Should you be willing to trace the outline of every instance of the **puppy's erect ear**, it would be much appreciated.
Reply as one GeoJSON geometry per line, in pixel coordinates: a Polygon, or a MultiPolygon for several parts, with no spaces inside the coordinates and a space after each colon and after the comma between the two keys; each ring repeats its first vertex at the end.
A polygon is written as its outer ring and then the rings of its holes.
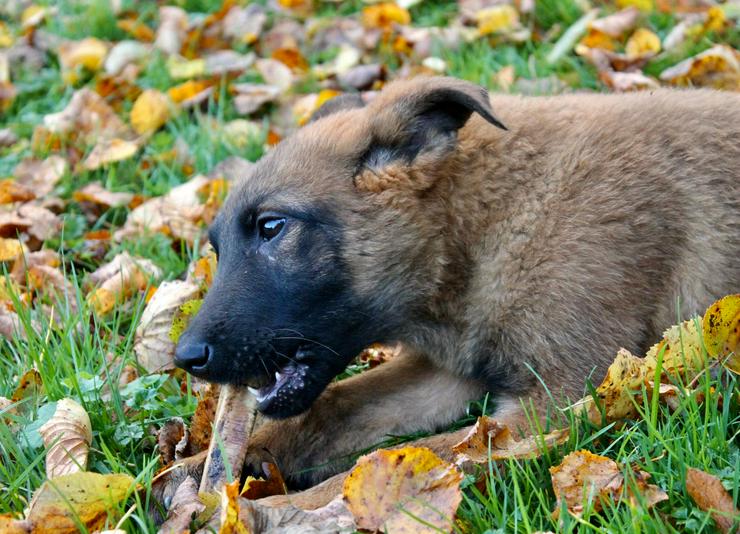
{"type": "Polygon", "coordinates": [[[475,112],[493,125],[505,130],[505,126],[493,115],[486,90],[480,86],[458,79],[446,77],[420,77],[390,84],[366,107],[371,119],[373,141],[362,162],[364,169],[376,175],[384,175],[383,182],[389,186],[394,182],[392,174],[403,175],[401,182],[414,183],[414,189],[422,189],[434,182],[435,171],[456,148],[458,132],[475,112]],[[409,177],[409,173],[416,174],[422,183],[409,177]]]}

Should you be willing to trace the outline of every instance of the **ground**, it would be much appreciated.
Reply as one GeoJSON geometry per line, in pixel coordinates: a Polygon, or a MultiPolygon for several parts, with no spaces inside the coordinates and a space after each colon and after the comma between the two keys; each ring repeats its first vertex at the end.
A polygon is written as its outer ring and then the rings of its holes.
{"type": "MultiPolygon", "coordinates": [[[[31,2],[9,0],[0,9],[0,178],[7,177],[0,190],[4,218],[27,202],[45,206],[55,217],[52,231],[37,230],[38,221],[0,220],[3,238],[18,239],[25,255],[41,248],[59,253],[37,275],[11,275],[18,254],[1,253],[6,274],[0,293],[8,322],[0,339],[0,397],[11,398],[23,373],[35,368],[43,386],[24,400],[23,410],[0,412],[0,513],[21,513],[46,478],[44,446],[38,431],[62,398],[75,398],[88,412],[93,430],[88,471],[131,474],[144,489],[118,505],[126,514],[118,526],[129,532],[156,532],[149,510],[151,480],[161,467],[155,431],[176,415],[188,421],[199,401],[187,376],[142,369],[133,350],[135,331],[153,286],[184,276],[189,265],[203,254],[204,228],[220,202],[218,178],[201,192],[210,202],[190,222],[194,232],[182,236],[169,220],[158,229],[116,235],[142,200],[158,197],[233,155],[253,162],[310,114],[322,101],[344,91],[379,89],[386,80],[418,73],[443,73],[479,83],[493,91],[535,94],[642,89],[662,85],[707,85],[727,90],[740,90],[740,3],[652,0],[591,3],[587,0],[524,0],[514,3],[427,1],[403,7],[352,2],[263,2],[264,23],[245,32],[243,22],[225,31],[228,11],[246,3],[215,0],[179,0],[170,35],[162,28],[167,16],[156,3],[142,0],[31,2]],[[113,307],[91,299],[91,273],[122,252],[154,262],[144,279],[115,293],[113,307]],[[123,122],[117,127],[101,119],[102,130],[80,125],[65,129],[44,118],[67,108],[74,94],[85,87],[97,92],[123,122]],[[104,62],[114,44],[127,40],[150,44],[159,43],[116,68],[104,62]],[[88,132],[127,143],[125,155],[102,145],[102,162],[89,158],[99,139],[82,139],[88,132]],[[360,37],[333,42],[338,17],[352,21],[360,37]],[[240,54],[221,57],[226,67],[198,61],[221,48],[240,54]],[[86,197],[79,192],[95,181],[107,191],[86,197]],[[447,27],[445,35],[411,32],[409,28],[447,27]],[[47,166],[24,173],[22,161],[47,162],[47,166]],[[134,104],[145,90],[152,90],[154,104],[134,104]],[[51,156],[63,159],[61,173],[47,167],[51,156]],[[179,53],[166,54],[167,39],[175,39],[179,53]],[[603,22],[603,17],[632,6],[634,10],[603,22]],[[670,68],[709,50],[683,67],[670,68]],[[128,194],[112,198],[106,192],[128,194]]],[[[738,377],[721,367],[701,375],[694,386],[706,399],[688,394],[675,412],[659,402],[642,402],[636,418],[603,426],[572,416],[569,441],[537,459],[490,463],[482,482],[467,476],[455,528],[461,532],[715,532],[715,522],[691,500],[686,488],[686,468],[695,467],[720,477],[737,507],[740,496],[738,377]],[[549,469],[570,452],[584,449],[642,469],[669,497],[654,507],[624,503],[553,519],[555,501],[549,469]]],[[[485,410],[483,401],[472,406],[466,423],[485,410]]],[[[359,362],[347,372],[361,372],[368,364],[359,362]]],[[[92,104],[71,114],[76,121],[92,104]]]]}

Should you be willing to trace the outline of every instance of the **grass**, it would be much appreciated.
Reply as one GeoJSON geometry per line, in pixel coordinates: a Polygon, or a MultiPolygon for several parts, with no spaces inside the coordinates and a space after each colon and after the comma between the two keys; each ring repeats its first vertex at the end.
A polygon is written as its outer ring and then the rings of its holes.
{"type": "MultiPolygon", "coordinates": [[[[671,414],[663,405],[644,404],[638,421],[598,428],[585,421],[571,420],[571,441],[537,460],[504,462],[484,469],[483,484],[468,476],[456,528],[461,532],[492,533],[549,531],[568,532],[714,532],[714,525],[708,514],[697,509],[685,491],[686,468],[692,466],[720,475],[736,503],[740,500],[740,420],[737,403],[738,378],[722,371],[716,375],[705,374],[698,385],[708,399],[700,403],[692,395],[681,400],[681,409],[671,414]],[[581,519],[563,513],[561,523],[551,519],[555,504],[548,468],[558,464],[564,455],[580,448],[608,456],[625,465],[636,465],[653,475],[651,481],[667,491],[671,499],[652,509],[623,503],[596,514],[588,503],[581,519]]],[[[26,400],[20,414],[0,421],[0,513],[21,512],[29,503],[34,491],[44,482],[44,454],[37,428],[53,413],[54,402],[68,396],[79,400],[91,416],[93,432],[90,471],[127,473],[135,477],[145,490],[129,499],[121,511],[130,510],[121,526],[129,532],[156,532],[149,513],[151,480],[160,467],[153,430],[173,416],[191,417],[197,401],[187,378],[162,374],[142,377],[120,389],[117,381],[127,365],[136,365],[132,347],[135,327],[145,304],[141,296],[107,317],[98,317],[84,304],[83,277],[100,263],[83,252],[83,234],[91,229],[115,229],[124,221],[126,210],[112,210],[90,224],[74,201],[65,210],[63,235],[44,244],[61,252],[67,276],[75,286],[74,302],[54,303],[53,324],[40,309],[18,306],[28,339],[0,340],[0,396],[10,397],[22,373],[36,367],[44,384],[43,394],[26,400]]],[[[225,157],[236,154],[254,161],[260,157],[264,139],[250,139],[239,147],[212,126],[237,117],[225,92],[202,111],[182,114],[167,124],[134,160],[119,163],[98,171],[65,175],[56,192],[66,199],[86,183],[97,180],[111,190],[158,196],[190,178],[181,166],[158,157],[172,149],[179,138],[188,148],[194,172],[206,172],[225,157]],[[143,158],[153,162],[144,170],[141,165],[143,158]]],[[[544,40],[539,34],[518,45],[482,39],[453,50],[438,48],[437,53],[447,62],[450,74],[494,88],[494,75],[505,66],[513,66],[518,77],[530,79],[556,78],[573,88],[602,89],[595,70],[571,53],[554,66],[544,60],[560,33],[582,15],[581,1],[544,0],[536,2],[533,22],[553,35],[544,40]]],[[[62,110],[75,90],[62,82],[58,65],[53,61],[39,72],[28,69],[13,76],[18,95],[1,120],[22,139],[28,139],[46,114],[62,110]]],[[[126,39],[107,0],[65,1],[52,3],[59,11],[46,22],[45,30],[67,38],[97,37],[110,40],[126,39]]],[[[165,280],[180,277],[196,254],[194,249],[173,246],[170,239],[159,234],[114,245],[107,253],[108,260],[122,249],[153,260],[163,270],[165,280]]],[[[666,67],[717,42],[740,43],[740,32],[733,28],[723,35],[708,34],[673,54],[661,56],[646,69],[653,76],[666,67]]],[[[436,0],[412,7],[412,17],[416,25],[445,25],[457,11],[455,2],[436,0]]],[[[136,82],[141,86],[165,90],[173,85],[162,57],[154,54],[136,82]]],[[[0,176],[10,176],[17,163],[34,152],[27,142],[0,151],[0,176]]],[[[354,2],[321,3],[320,16],[355,13],[364,4],[354,2]]],[[[180,0],[177,4],[192,12],[213,13],[222,3],[215,0],[180,0]]],[[[138,8],[139,18],[153,25],[158,14],[151,4],[130,0],[122,2],[124,9],[138,8]]],[[[673,15],[653,14],[648,22],[661,36],[677,23],[673,15]]],[[[464,424],[486,409],[477,402],[464,424]]],[[[386,445],[414,436],[391,439],[386,445]]]]}

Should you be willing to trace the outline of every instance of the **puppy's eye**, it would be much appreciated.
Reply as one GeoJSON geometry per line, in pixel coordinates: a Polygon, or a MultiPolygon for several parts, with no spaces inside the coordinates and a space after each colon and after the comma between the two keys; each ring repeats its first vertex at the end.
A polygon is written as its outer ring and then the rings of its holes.
{"type": "Polygon", "coordinates": [[[258,226],[260,238],[263,241],[268,241],[276,237],[282,230],[286,223],[286,219],[281,217],[264,217],[258,220],[258,226]]]}

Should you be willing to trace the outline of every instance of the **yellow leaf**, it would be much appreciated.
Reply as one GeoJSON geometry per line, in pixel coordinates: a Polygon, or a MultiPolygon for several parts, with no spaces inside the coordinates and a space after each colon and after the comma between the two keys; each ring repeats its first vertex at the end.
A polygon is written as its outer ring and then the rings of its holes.
{"type": "Polygon", "coordinates": [[[3,21],[0,21],[0,48],[10,48],[13,44],[14,40],[13,36],[8,27],[3,21]]]}
{"type": "Polygon", "coordinates": [[[266,474],[266,479],[259,479],[248,476],[242,489],[241,496],[247,499],[254,500],[275,495],[282,495],[287,494],[287,488],[280,472],[276,464],[272,463],[266,463],[261,466],[266,474]]]}
{"type": "Polygon", "coordinates": [[[740,52],[726,45],[717,45],[693,57],[687,59],[663,71],[660,75],[661,80],[679,86],[699,86],[730,90],[740,91],[740,52]]]}
{"type": "Polygon", "coordinates": [[[44,443],[48,448],[46,458],[46,474],[49,479],[86,470],[89,448],[92,442],[92,432],[90,419],[84,408],[72,399],[66,398],[58,401],[53,415],[39,430],[44,443]]]}
{"type": "Polygon", "coordinates": [[[0,238],[0,262],[11,261],[15,260],[20,257],[23,256],[26,251],[25,246],[22,242],[14,238],[0,238]]]}
{"type": "Polygon", "coordinates": [[[21,23],[24,28],[28,28],[38,26],[43,20],[49,10],[45,7],[33,4],[24,9],[21,15],[21,23]]]}
{"type": "Polygon", "coordinates": [[[394,450],[379,450],[360,458],[344,482],[343,492],[344,498],[357,523],[358,528],[373,531],[381,530],[394,533],[415,533],[450,532],[454,525],[452,520],[462,497],[459,485],[463,475],[451,464],[446,463],[427,448],[407,447],[394,450]]]}
{"type": "Polygon", "coordinates": [[[639,502],[633,491],[637,491],[648,508],[668,498],[667,494],[657,486],[646,483],[650,475],[641,471],[634,471],[635,484],[625,484],[625,478],[619,465],[611,459],[583,450],[568,454],[560,465],[550,468],[552,484],[557,501],[557,506],[553,513],[554,518],[558,517],[563,503],[565,503],[567,510],[578,517],[584,512],[584,503],[593,503],[593,509],[598,512],[602,509],[604,499],[617,503],[626,498],[632,504],[639,502]]]}
{"type": "Polygon", "coordinates": [[[73,83],[77,81],[75,70],[78,67],[83,67],[94,72],[99,70],[102,66],[108,51],[107,45],[102,41],[96,38],[91,37],[76,41],[65,42],[60,45],[58,50],[59,58],[63,73],[63,79],[68,83],[73,83]]]}
{"type": "Polygon", "coordinates": [[[134,104],[131,111],[131,123],[135,131],[141,135],[149,135],[153,133],[166,123],[170,116],[170,101],[167,95],[151,88],[143,92],[137,99],[134,104]]]}
{"type": "Polygon", "coordinates": [[[409,11],[392,2],[384,2],[366,7],[362,10],[362,21],[364,26],[368,28],[378,28],[386,30],[390,30],[394,24],[406,25],[411,22],[411,17],[409,11]]]}
{"type": "Polygon", "coordinates": [[[535,458],[540,456],[551,447],[564,443],[569,438],[569,429],[558,430],[542,436],[533,436],[520,440],[516,440],[507,426],[500,424],[492,418],[484,416],[479,417],[475,425],[464,439],[459,443],[453,446],[453,452],[460,455],[464,455],[467,460],[480,464],[484,464],[491,460],[535,458]]]}
{"type": "Polygon", "coordinates": [[[638,28],[627,41],[625,49],[627,56],[633,58],[651,56],[660,52],[661,46],[660,38],[655,33],[648,29],[644,28],[638,28]]]}
{"type": "Polygon", "coordinates": [[[740,357],[738,353],[740,348],[740,293],[724,297],[710,306],[705,313],[702,322],[702,332],[706,349],[710,356],[717,358],[721,358],[734,352],[734,355],[724,364],[736,373],[740,374],[740,357]]]}
{"type": "Polygon", "coordinates": [[[687,320],[678,325],[674,325],[665,331],[663,340],[651,347],[646,355],[645,362],[647,376],[650,380],[654,375],[658,362],[659,357],[662,351],[662,374],[666,376],[681,375],[689,382],[707,364],[702,342],[702,334],[698,329],[696,320],[687,320]]]}
{"type": "Polygon", "coordinates": [[[149,260],[133,257],[124,252],[119,254],[112,260],[89,275],[90,282],[99,286],[87,295],[87,301],[99,315],[103,315],[111,311],[119,300],[123,301],[135,293],[146,288],[150,279],[161,276],[161,270],[149,260]]]}
{"type": "Polygon", "coordinates": [[[199,59],[187,60],[173,56],[167,60],[167,69],[171,77],[175,79],[187,79],[202,76],[206,71],[206,63],[204,59],[199,59]]]}
{"type": "Polygon", "coordinates": [[[135,480],[127,474],[101,474],[85,472],[79,472],[69,475],[64,475],[44,483],[32,499],[27,519],[33,527],[32,532],[36,534],[69,533],[79,533],[78,520],[90,531],[101,528],[117,516],[123,501],[135,488],[135,480]]]}
{"type": "Polygon", "coordinates": [[[239,520],[239,479],[233,482],[225,485],[221,493],[221,526],[218,534],[249,534],[247,527],[239,520]]]}
{"type": "Polygon", "coordinates": [[[139,145],[135,142],[117,138],[111,139],[101,139],[82,162],[82,167],[87,170],[95,170],[107,164],[128,159],[132,157],[139,149],[139,145]]]}
{"type": "Polygon", "coordinates": [[[475,16],[479,34],[484,35],[510,30],[519,24],[519,17],[518,13],[514,7],[508,4],[504,4],[484,9],[477,12],[475,16]]]}
{"type": "Polygon", "coordinates": [[[654,4],[653,0],[617,0],[617,7],[622,8],[635,7],[644,12],[651,12],[654,8],[654,4]]]}
{"type": "Polygon", "coordinates": [[[200,93],[209,89],[215,84],[209,81],[201,81],[191,80],[169,89],[167,93],[174,103],[181,103],[194,97],[200,93]]]}

